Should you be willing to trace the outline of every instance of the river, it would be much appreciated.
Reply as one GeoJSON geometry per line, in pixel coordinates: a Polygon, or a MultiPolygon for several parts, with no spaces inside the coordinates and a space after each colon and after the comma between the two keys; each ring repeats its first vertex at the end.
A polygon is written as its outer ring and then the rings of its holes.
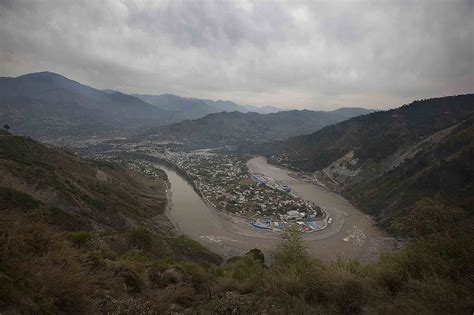
{"type": "MultiPolygon", "coordinates": [[[[325,260],[332,260],[338,257],[351,258],[366,262],[375,260],[380,253],[394,246],[394,240],[373,225],[371,217],[364,214],[340,196],[312,184],[307,183],[289,176],[287,170],[269,165],[264,157],[253,157],[247,164],[251,172],[262,174],[280,181],[285,181],[300,197],[314,202],[324,208],[333,219],[327,229],[306,235],[305,242],[311,254],[316,257],[325,260]]],[[[205,246],[227,258],[233,256],[243,254],[253,248],[260,248],[267,256],[281,239],[280,232],[256,229],[244,220],[232,216],[207,206],[193,189],[190,184],[173,170],[162,165],[157,165],[167,173],[171,185],[170,204],[167,214],[172,223],[183,233],[200,242],[205,246]]]]}

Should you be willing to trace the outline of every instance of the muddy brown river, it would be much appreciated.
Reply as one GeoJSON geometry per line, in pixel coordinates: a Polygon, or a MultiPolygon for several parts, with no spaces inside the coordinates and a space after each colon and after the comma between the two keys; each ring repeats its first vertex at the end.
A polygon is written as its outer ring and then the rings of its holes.
{"type": "MultiPolygon", "coordinates": [[[[290,171],[270,165],[266,161],[264,157],[253,157],[247,164],[252,173],[262,174],[284,182],[289,186],[302,198],[313,202],[324,208],[333,219],[331,224],[325,230],[305,235],[305,241],[311,254],[319,259],[330,260],[340,257],[357,259],[364,262],[373,261],[384,251],[394,246],[395,241],[373,225],[371,217],[364,214],[339,195],[326,190],[318,186],[304,182],[288,175],[290,171]]],[[[205,246],[227,258],[233,256],[243,254],[253,248],[260,248],[267,256],[281,239],[281,233],[276,231],[261,230],[252,226],[244,220],[232,216],[208,206],[185,180],[173,170],[162,165],[157,165],[167,173],[171,186],[169,196],[170,204],[167,214],[172,223],[183,233],[200,242],[205,246]]]]}

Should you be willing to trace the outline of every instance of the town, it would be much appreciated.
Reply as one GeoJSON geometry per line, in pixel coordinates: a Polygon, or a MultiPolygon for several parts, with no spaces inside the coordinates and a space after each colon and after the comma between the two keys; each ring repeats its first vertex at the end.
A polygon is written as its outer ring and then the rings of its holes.
{"type": "Polygon", "coordinates": [[[208,205],[219,210],[224,210],[238,216],[248,219],[249,223],[258,228],[272,230],[282,230],[291,225],[295,225],[305,232],[313,232],[323,229],[327,223],[322,220],[325,216],[325,211],[315,204],[300,198],[287,186],[260,174],[250,174],[246,164],[249,156],[217,154],[205,152],[196,153],[174,152],[166,151],[164,155],[169,162],[176,166],[180,171],[185,173],[192,181],[197,192],[208,205]]]}
{"type": "Polygon", "coordinates": [[[304,232],[309,233],[324,229],[331,221],[324,210],[314,203],[304,200],[294,193],[288,186],[261,174],[251,174],[246,164],[250,157],[245,155],[234,155],[201,151],[184,152],[169,144],[145,142],[131,144],[129,143],[112,142],[94,153],[95,158],[112,161],[120,161],[129,168],[133,169],[151,177],[159,177],[163,176],[162,172],[151,160],[171,166],[187,180],[207,205],[217,210],[226,212],[244,219],[256,228],[266,230],[281,231],[290,226],[296,226],[304,232]]]}

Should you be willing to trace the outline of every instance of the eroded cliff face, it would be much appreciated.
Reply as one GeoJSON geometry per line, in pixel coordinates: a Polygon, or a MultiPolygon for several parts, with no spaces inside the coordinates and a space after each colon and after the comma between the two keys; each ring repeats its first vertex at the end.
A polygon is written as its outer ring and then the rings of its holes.
{"type": "Polygon", "coordinates": [[[321,185],[329,189],[342,193],[364,211],[373,215],[380,222],[389,228],[392,221],[409,214],[417,201],[426,198],[431,198],[442,204],[463,209],[467,217],[471,217],[473,207],[472,194],[473,171],[471,163],[474,153],[474,136],[473,119],[471,118],[436,132],[421,140],[411,145],[399,148],[396,152],[377,162],[371,161],[360,162],[352,150],[323,169],[310,174],[314,183],[321,185]]]}

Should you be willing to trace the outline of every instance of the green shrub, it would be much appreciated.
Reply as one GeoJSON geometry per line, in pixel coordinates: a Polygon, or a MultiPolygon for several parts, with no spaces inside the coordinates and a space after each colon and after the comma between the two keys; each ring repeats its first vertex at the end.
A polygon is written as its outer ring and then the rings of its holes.
{"type": "Polygon", "coordinates": [[[80,248],[82,247],[86,247],[90,245],[93,239],[94,235],[93,233],[85,231],[78,231],[76,232],[70,232],[69,231],[68,236],[71,241],[75,246],[80,248]]]}
{"type": "Polygon", "coordinates": [[[38,208],[43,204],[29,195],[19,191],[12,188],[0,188],[0,210],[8,210],[6,209],[12,210],[17,209],[26,210],[26,211],[38,208]]]}
{"type": "Polygon", "coordinates": [[[362,314],[364,306],[368,301],[370,286],[368,282],[349,271],[339,270],[327,270],[328,274],[325,281],[320,289],[324,297],[324,300],[329,307],[338,311],[338,313],[345,314],[362,314]]]}
{"type": "Polygon", "coordinates": [[[305,276],[313,264],[307,249],[304,244],[302,237],[302,232],[296,228],[289,228],[282,234],[283,240],[272,254],[275,261],[274,265],[284,271],[286,269],[291,269],[299,276],[305,276]]]}
{"type": "Polygon", "coordinates": [[[182,262],[177,265],[178,269],[183,275],[193,286],[197,287],[201,285],[206,285],[209,280],[209,276],[205,269],[196,263],[190,262],[182,262]]]}
{"type": "Polygon", "coordinates": [[[195,297],[195,291],[193,287],[191,286],[181,286],[177,287],[175,292],[174,295],[174,301],[186,307],[191,307],[193,304],[195,297]]]}
{"type": "Polygon", "coordinates": [[[130,293],[138,293],[142,291],[144,285],[142,280],[138,274],[131,270],[126,269],[120,273],[120,275],[123,279],[126,286],[127,291],[130,293]]]}
{"type": "Polygon", "coordinates": [[[105,210],[106,208],[106,204],[102,201],[95,199],[91,198],[90,196],[86,194],[83,194],[79,197],[90,206],[97,209],[101,210],[105,210]]]}
{"type": "Polygon", "coordinates": [[[265,264],[265,257],[261,250],[256,248],[253,248],[255,249],[251,249],[248,253],[247,251],[246,255],[251,257],[255,260],[259,261],[262,265],[265,264]]]}
{"type": "Polygon", "coordinates": [[[149,259],[141,249],[136,248],[132,248],[123,255],[122,256],[122,260],[126,262],[146,263],[147,261],[148,263],[149,259]]]}
{"type": "Polygon", "coordinates": [[[132,228],[128,233],[128,240],[129,246],[139,249],[144,250],[150,250],[152,246],[152,239],[153,241],[152,234],[145,228],[139,227],[137,228],[132,228]]]}
{"type": "Polygon", "coordinates": [[[407,253],[404,251],[395,251],[393,252],[384,253],[380,258],[374,276],[378,284],[387,289],[391,294],[397,293],[401,289],[404,282],[405,282],[409,275],[410,262],[407,253]]]}
{"type": "Polygon", "coordinates": [[[160,272],[163,272],[176,264],[174,263],[176,263],[173,257],[169,256],[166,256],[162,258],[154,261],[153,266],[156,269],[160,272]]]}
{"type": "Polygon", "coordinates": [[[466,214],[461,208],[445,205],[439,199],[423,198],[415,203],[409,210],[409,213],[392,221],[389,227],[390,230],[395,233],[401,235],[417,237],[439,232],[452,230],[460,220],[464,218],[466,214]]]}
{"type": "Polygon", "coordinates": [[[242,256],[237,259],[232,260],[225,264],[214,269],[212,273],[218,280],[218,281],[228,289],[237,290],[243,293],[254,291],[263,285],[264,269],[260,260],[256,260],[251,256],[242,256]]]}
{"type": "Polygon", "coordinates": [[[195,261],[208,262],[212,263],[217,264],[221,263],[222,259],[220,256],[212,252],[203,246],[198,242],[189,238],[183,235],[178,237],[169,239],[168,242],[174,250],[179,259],[186,259],[195,261]]]}
{"type": "Polygon", "coordinates": [[[153,266],[148,269],[148,276],[150,281],[155,285],[160,288],[164,288],[170,285],[176,284],[182,280],[182,276],[178,271],[177,269],[173,268],[168,269],[163,271],[160,271],[157,267],[153,266]]]}
{"type": "Polygon", "coordinates": [[[62,212],[59,208],[55,207],[39,207],[41,208],[36,208],[27,212],[26,215],[31,221],[47,223],[50,223],[61,216],[62,212]]]}

